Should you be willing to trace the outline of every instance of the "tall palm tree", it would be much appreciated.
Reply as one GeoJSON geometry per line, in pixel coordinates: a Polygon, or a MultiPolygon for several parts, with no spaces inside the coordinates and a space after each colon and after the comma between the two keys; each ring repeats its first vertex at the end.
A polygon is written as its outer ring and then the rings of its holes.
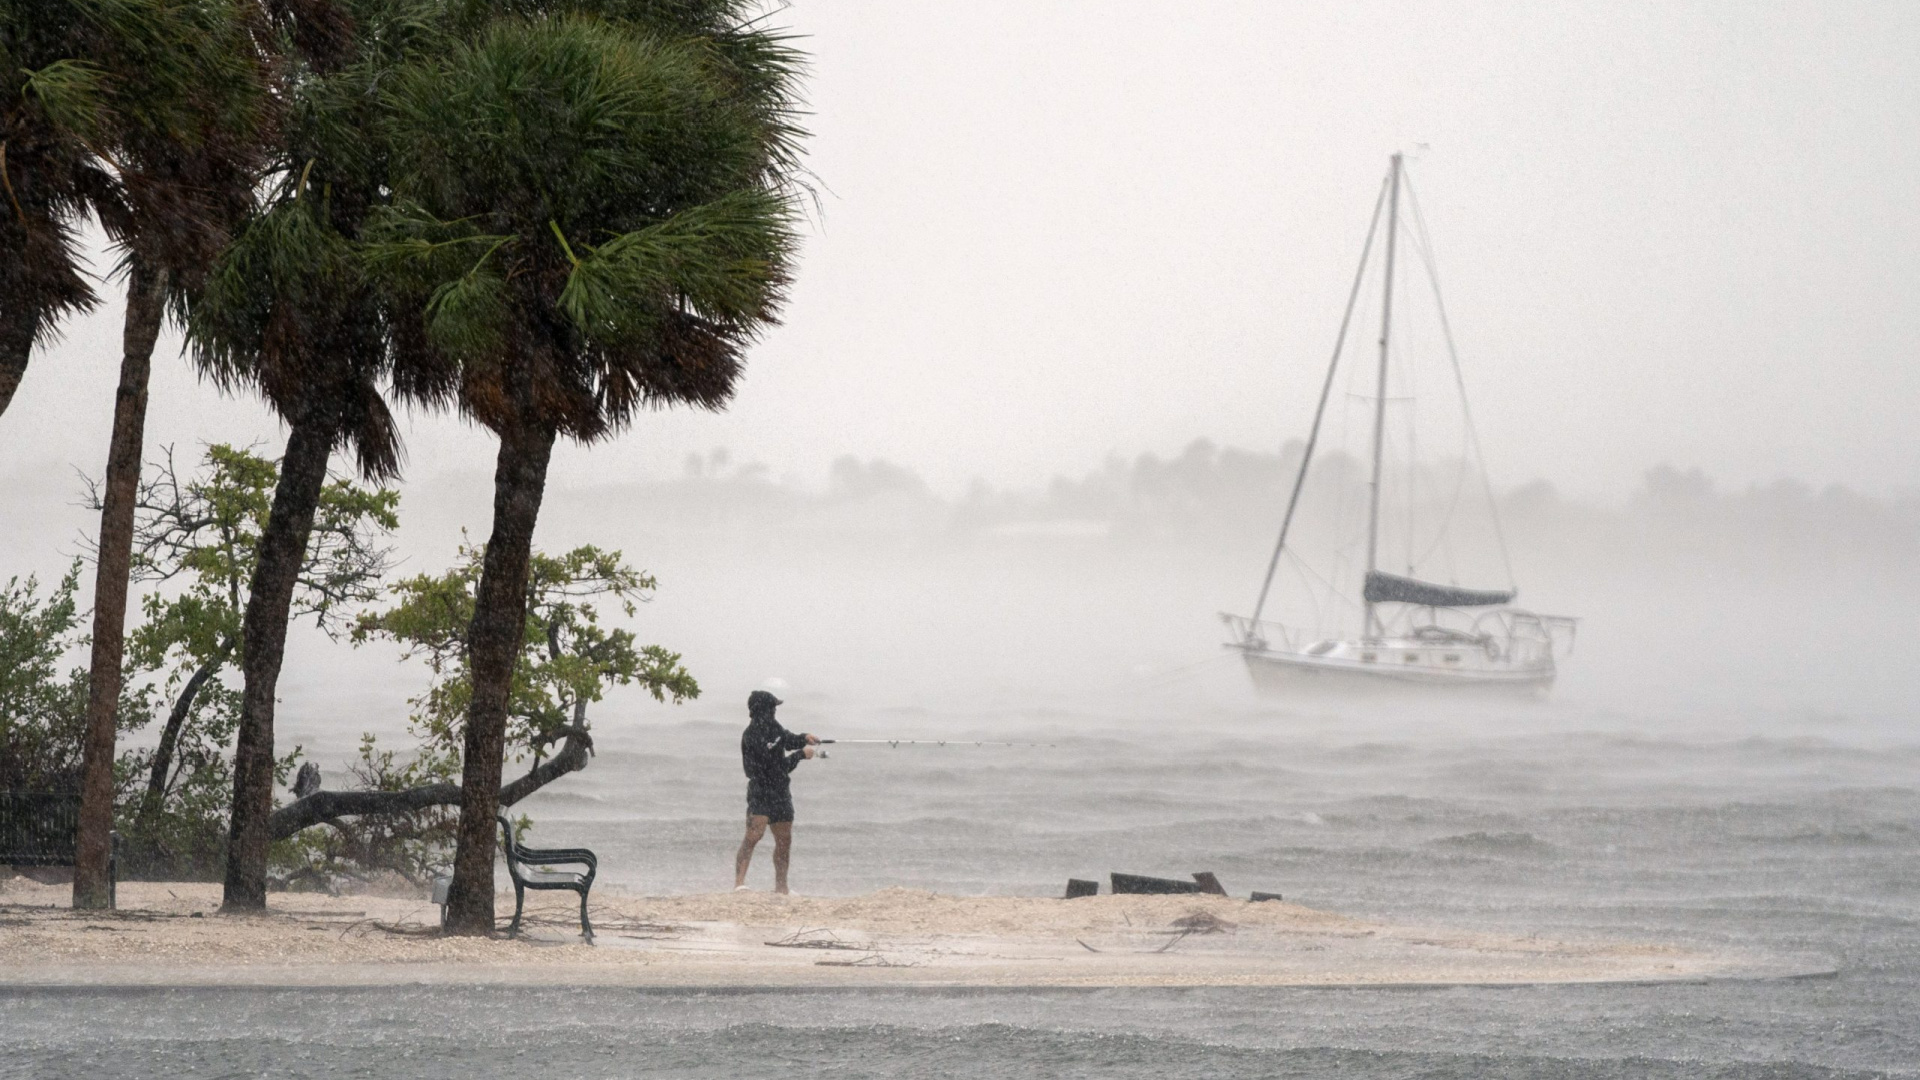
{"type": "Polygon", "coordinates": [[[398,435],[378,385],[388,365],[383,306],[353,249],[370,212],[384,197],[384,161],[364,132],[374,121],[372,86],[409,51],[432,39],[430,11],[407,0],[317,0],[286,21],[279,93],[289,108],[269,170],[274,180],[192,307],[189,341],[200,368],[225,387],[257,389],[290,429],[274,499],[260,542],[241,632],[242,714],[238,731],[224,898],[227,909],[264,908],[273,783],[275,695],[295,588],[334,449],[352,448],[362,474],[373,480],[394,477],[399,469],[398,435]]]}
{"type": "Polygon", "coordinates": [[[234,0],[13,0],[0,9],[0,62],[11,93],[0,160],[11,156],[21,169],[1,171],[12,217],[0,234],[11,249],[0,254],[0,283],[21,300],[19,323],[0,332],[0,393],[10,400],[34,341],[44,339],[58,315],[90,305],[93,296],[77,266],[72,230],[77,212],[88,209],[100,217],[120,250],[128,291],[121,366],[102,502],[74,896],[76,908],[107,905],[115,723],[119,703],[134,500],[141,460],[147,385],[153,347],[170,304],[176,311],[200,271],[225,242],[227,224],[248,196],[258,136],[271,119],[260,67],[234,0]],[[23,71],[17,61],[35,59],[43,66],[23,71]]]}
{"type": "Polygon", "coordinates": [[[781,38],[748,22],[743,1],[611,2],[555,9],[526,5],[476,25],[463,43],[399,71],[387,92],[394,203],[377,214],[368,260],[398,299],[392,327],[397,389],[417,400],[452,403],[498,435],[493,522],[468,638],[473,688],[464,737],[461,817],[447,917],[455,933],[491,933],[493,849],[509,689],[524,630],[529,553],[554,441],[561,434],[589,443],[621,429],[641,408],[686,405],[718,409],[730,399],[746,346],[777,314],[794,248],[797,55],[781,38]]]}

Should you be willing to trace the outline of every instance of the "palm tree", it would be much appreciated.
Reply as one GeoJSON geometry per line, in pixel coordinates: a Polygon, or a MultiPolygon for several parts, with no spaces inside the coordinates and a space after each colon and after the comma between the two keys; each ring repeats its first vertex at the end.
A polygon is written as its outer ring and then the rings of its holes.
{"type": "Polygon", "coordinates": [[[75,231],[93,211],[113,235],[120,223],[116,179],[93,146],[110,140],[115,97],[125,90],[116,73],[102,67],[97,59],[113,51],[113,42],[136,36],[136,20],[128,9],[109,9],[98,19],[88,7],[70,0],[15,0],[0,7],[0,310],[0,414],[4,414],[26,370],[35,347],[46,344],[65,315],[91,310],[98,298],[83,268],[75,231]]]}
{"type": "Polygon", "coordinates": [[[220,385],[257,389],[290,430],[271,511],[262,533],[242,626],[242,713],[238,734],[223,906],[232,909],[264,908],[273,784],[275,695],[294,593],[334,449],[352,448],[363,476],[377,480],[398,475],[399,447],[394,423],[378,387],[388,365],[383,307],[352,247],[384,188],[384,163],[363,134],[374,119],[371,88],[409,50],[429,38],[424,12],[406,3],[372,0],[331,5],[321,0],[292,22],[284,64],[281,94],[289,112],[269,170],[275,179],[193,306],[188,330],[195,360],[220,385]]]}
{"type": "Polygon", "coordinates": [[[605,8],[527,9],[477,25],[460,45],[399,71],[387,94],[394,203],[377,214],[368,260],[398,299],[392,324],[397,389],[418,401],[453,404],[498,436],[493,523],[468,638],[473,689],[465,729],[460,823],[447,918],[455,933],[491,933],[493,849],[509,690],[524,631],[529,552],[556,436],[591,442],[621,429],[641,408],[686,405],[716,409],[729,401],[747,343],[777,314],[794,248],[797,56],[780,38],[746,21],[741,0],[634,5],[614,0],[605,8]]]}
{"type": "MultiPolygon", "coordinates": [[[[8,317],[0,323],[0,415],[5,413],[37,346],[45,344],[65,315],[89,311],[98,300],[77,245],[77,230],[95,214],[115,243],[128,240],[129,213],[158,211],[169,203],[175,220],[196,217],[207,207],[195,205],[213,176],[166,169],[151,154],[209,139],[246,138],[248,105],[226,95],[253,74],[235,66],[239,12],[224,0],[12,0],[0,6],[0,292],[8,317]],[[239,126],[207,123],[208,112],[239,105],[223,119],[239,126]]],[[[151,277],[133,284],[135,294],[151,293],[151,277]]]]}
{"type": "Polygon", "coordinates": [[[87,307],[94,299],[77,265],[72,228],[83,209],[97,214],[120,249],[128,293],[121,368],[102,501],[74,898],[76,908],[107,906],[115,721],[119,706],[134,503],[142,452],[147,380],[154,344],[170,304],[176,311],[202,269],[225,242],[225,225],[248,196],[258,135],[270,120],[261,72],[238,9],[230,0],[120,0],[117,4],[28,0],[7,5],[0,17],[0,45],[10,97],[0,162],[11,156],[20,169],[0,172],[12,211],[0,279],[23,314],[0,334],[0,395],[9,400],[36,340],[43,340],[60,314],[87,307]],[[43,65],[27,71],[19,60],[43,65]]]}

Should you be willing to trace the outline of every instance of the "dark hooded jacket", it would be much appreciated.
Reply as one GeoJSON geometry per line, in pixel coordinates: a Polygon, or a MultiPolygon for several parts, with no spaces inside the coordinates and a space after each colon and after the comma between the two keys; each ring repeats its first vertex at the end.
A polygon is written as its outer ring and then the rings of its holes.
{"type": "Polygon", "coordinates": [[[755,691],[749,698],[750,721],[741,738],[743,769],[751,787],[770,795],[785,794],[789,789],[789,775],[803,758],[802,753],[807,745],[806,734],[789,732],[774,718],[775,708],[780,702],[766,691],[755,691]]]}

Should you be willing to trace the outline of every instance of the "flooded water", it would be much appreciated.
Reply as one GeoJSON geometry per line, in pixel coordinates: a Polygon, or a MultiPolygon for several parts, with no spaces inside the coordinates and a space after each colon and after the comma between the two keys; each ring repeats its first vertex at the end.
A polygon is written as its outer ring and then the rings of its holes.
{"type": "MultiPolygon", "coordinates": [[[[1457,707],[1446,713],[1365,708],[1154,708],[985,714],[873,708],[792,694],[785,720],[840,737],[946,735],[948,747],[845,747],[797,772],[796,891],[839,895],[898,885],[961,893],[1058,894],[1069,876],[1214,870],[1234,893],[1272,889],[1308,905],[1403,922],[1752,949],[1836,971],[1832,977],[1772,982],[1393,991],[1187,990],[935,992],[400,989],[271,991],[27,992],[0,996],[0,1077],[614,1077],[931,1076],[1306,1077],[1920,1077],[1920,743],[1891,728],[1814,715],[1651,718],[1563,707],[1457,707]],[[965,740],[1009,738],[1052,745],[973,748],[965,740]]],[[[589,844],[601,854],[602,880],[649,894],[724,890],[742,812],[735,721],[723,705],[704,703],[667,721],[609,731],[592,768],[527,805],[539,843],[589,844]]],[[[771,884],[764,852],[753,884],[771,884]]]]}

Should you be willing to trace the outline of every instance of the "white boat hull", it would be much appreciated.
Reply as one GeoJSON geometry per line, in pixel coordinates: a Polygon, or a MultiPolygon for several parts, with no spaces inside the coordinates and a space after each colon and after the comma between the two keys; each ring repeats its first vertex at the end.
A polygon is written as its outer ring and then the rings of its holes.
{"type": "Polygon", "coordinates": [[[1336,654],[1319,655],[1239,645],[1256,690],[1266,696],[1294,696],[1316,690],[1410,690],[1447,689],[1541,695],[1551,688],[1556,672],[1552,659],[1518,662],[1489,658],[1475,650],[1443,650],[1387,642],[1372,646],[1356,643],[1342,643],[1336,654]]]}

